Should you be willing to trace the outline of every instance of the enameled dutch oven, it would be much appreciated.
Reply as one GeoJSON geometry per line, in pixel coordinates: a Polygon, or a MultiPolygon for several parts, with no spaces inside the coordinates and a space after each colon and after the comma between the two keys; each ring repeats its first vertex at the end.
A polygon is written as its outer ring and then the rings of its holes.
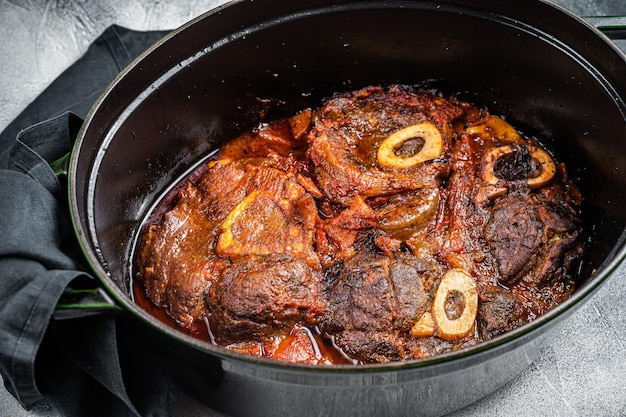
{"type": "Polygon", "coordinates": [[[548,340],[556,325],[588,299],[625,257],[626,189],[626,58],[605,35],[587,22],[546,1],[456,0],[427,1],[377,0],[256,0],[231,2],[193,20],[163,39],[129,66],[105,91],[86,119],[72,155],[69,181],[71,210],[78,238],[95,274],[114,301],[158,345],[165,364],[192,395],[226,414],[245,416],[391,415],[396,416],[439,415],[458,409],[497,389],[525,369],[548,340]],[[138,307],[132,300],[132,252],[138,229],[158,197],[221,144],[261,122],[293,114],[304,107],[315,107],[333,92],[353,90],[371,84],[421,84],[481,105],[507,118],[527,134],[540,137],[560,162],[564,161],[585,198],[582,211],[588,250],[579,272],[582,284],[571,299],[539,319],[482,345],[429,359],[376,365],[325,367],[285,363],[245,356],[204,343],[165,325],[138,307]]]}

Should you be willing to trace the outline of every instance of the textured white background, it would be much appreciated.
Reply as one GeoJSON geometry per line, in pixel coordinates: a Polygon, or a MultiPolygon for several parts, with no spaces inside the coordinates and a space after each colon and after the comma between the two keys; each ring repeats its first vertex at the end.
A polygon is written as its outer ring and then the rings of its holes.
{"type": "MultiPolygon", "coordinates": [[[[482,416],[537,416],[548,415],[556,417],[587,416],[626,416],[626,327],[626,265],[623,265],[606,283],[597,294],[562,325],[554,341],[525,373],[496,392],[463,410],[453,414],[454,417],[482,416]]],[[[117,24],[138,30],[172,29],[223,2],[219,0],[176,1],[132,0],[0,0],[0,131],[58,75],[84,53],[90,43],[109,25],[117,24]]],[[[626,15],[626,0],[557,0],[562,5],[580,15],[626,15]]],[[[44,407],[26,412],[4,389],[0,387],[0,416],[34,416],[57,417],[57,413],[44,407]]],[[[175,416],[215,416],[219,415],[197,404],[177,391],[173,403],[175,416]]]]}

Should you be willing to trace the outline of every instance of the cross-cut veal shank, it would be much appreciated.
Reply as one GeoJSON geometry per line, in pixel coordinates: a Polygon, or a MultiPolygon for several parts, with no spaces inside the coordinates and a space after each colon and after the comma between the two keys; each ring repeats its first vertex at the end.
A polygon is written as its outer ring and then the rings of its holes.
{"type": "Polygon", "coordinates": [[[197,181],[189,181],[144,229],[137,252],[138,288],[165,320],[178,328],[232,350],[284,360],[319,364],[383,362],[427,357],[478,344],[535,319],[567,299],[575,289],[575,269],[583,254],[579,209],[582,198],[565,170],[535,138],[525,138],[506,121],[470,104],[430,91],[397,85],[386,87],[375,86],[333,96],[316,109],[307,109],[290,118],[265,124],[224,145],[197,181]]]}

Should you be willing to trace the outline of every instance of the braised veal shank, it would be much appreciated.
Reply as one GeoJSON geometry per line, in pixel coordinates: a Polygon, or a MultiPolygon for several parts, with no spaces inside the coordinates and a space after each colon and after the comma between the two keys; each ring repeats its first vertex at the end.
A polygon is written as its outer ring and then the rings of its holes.
{"type": "Polygon", "coordinates": [[[313,111],[306,110],[290,118],[263,125],[223,146],[199,179],[181,188],[168,208],[146,225],[137,252],[138,290],[173,325],[218,345],[251,354],[298,362],[319,363],[371,363],[427,357],[480,343],[532,320],[564,301],[576,289],[572,272],[583,253],[578,211],[582,198],[564,169],[534,138],[525,138],[504,120],[470,104],[429,91],[394,85],[387,87],[370,87],[333,97],[313,111]]]}

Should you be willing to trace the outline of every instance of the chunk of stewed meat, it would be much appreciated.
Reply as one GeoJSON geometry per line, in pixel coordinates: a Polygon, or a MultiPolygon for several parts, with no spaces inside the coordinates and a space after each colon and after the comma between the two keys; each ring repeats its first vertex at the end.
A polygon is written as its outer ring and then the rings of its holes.
{"type": "Polygon", "coordinates": [[[484,291],[482,295],[483,300],[479,303],[478,312],[478,329],[484,339],[488,339],[513,329],[525,323],[530,319],[528,310],[524,308],[523,301],[515,294],[502,288],[496,287],[492,287],[488,291],[484,291]]]}
{"type": "Polygon", "coordinates": [[[282,254],[264,257],[246,257],[236,262],[215,281],[209,290],[208,303],[210,307],[210,324],[216,339],[220,343],[226,344],[244,341],[261,341],[269,337],[288,333],[295,324],[301,322],[310,326],[315,325],[320,317],[326,310],[326,303],[322,296],[321,281],[317,271],[308,266],[306,262],[282,254]]]}
{"type": "Polygon", "coordinates": [[[189,326],[195,321],[203,317],[206,309],[205,296],[210,284],[228,266],[228,261],[219,257],[209,250],[219,224],[201,213],[206,202],[204,193],[190,185],[179,191],[178,202],[174,208],[164,214],[160,223],[149,225],[144,233],[139,255],[141,278],[146,290],[146,294],[156,305],[164,307],[171,318],[177,323],[183,326],[189,326]]]}
{"type": "Polygon", "coordinates": [[[207,307],[205,303],[207,288],[232,261],[244,256],[286,254],[305,260],[312,265],[318,264],[318,256],[313,250],[313,234],[318,215],[314,200],[298,182],[295,174],[273,167],[271,161],[255,158],[254,160],[238,161],[223,160],[211,164],[207,171],[196,185],[189,184],[179,191],[170,210],[165,212],[159,222],[147,226],[139,250],[140,274],[148,296],[157,306],[162,306],[177,323],[187,327],[204,317],[207,307]]]}
{"type": "Polygon", "coordinates": [[[552,274],[562,267],[567,267],[570,252],[579,253],[577,238],[580,229],[574,209],[569,205],[546,200],[544,194],[532,193],[522,186],[521,190],[510,192],[496,200],[490,210],[491,216],[485,228],[485,237],[497,262],[501,281],[509,286],[523,278],[527,281],[542,286],[552,278],[552,274]]]}
{"type": "Polygon", "coordinates": [[[356,357],[365,362],[378,362],[406,358],[409,354],[405,347],[408,331],[421,315],[430,308],[437,281],[441,275],[441,268],[433,259],[420,259],[408,253],[399,253],[394,259],[380,253],[361,253],[344,263],[336,265],[327,271],[325,278],[327,282],[326,296],[330,307],[321,320],[320,327],[322,331],[334,337],[335,343],[351,356],[356,357]]]}
{"type": "Polygon", "coordinates": [[[450,123],[463,115],[463,108],[453,102],[430,93],[395,86],[385,90],[379,87],[371,87],[351,93],[340,95],[330,100],[313,115],[313,126],[309,135],[310,145],[308,155],[314,166],[314,176],[325,194],[334,201],[344,203],[359,195],[366,197],[391,194],[408,190],[413,190],[428,186],[437,186],[445,175],[447,168],[445,161],[452,137],[450,123]],[[435,135],[434,141],[438,142],[434,152],[424,161],[417,159],[408,166],[383,163],[378,159],[378,151],[385,139],[397,132],[413,126],[418,126],[417,138],[409,133],[386,155],[402,161],[417,155],[423,148],[423,136],[435,135]],[[420,130],[420,125],[428,128],[420,130]]]}
{"type": "Polygon", "coordinates": [[[517,281],[532,268],[544,239],[543,227],[535,207],[528,205],[528,196],[507,195],[496,202],[493,207],[491,218],[485,229],[485,237],[489,244],[498,263],[498,268],[503,282],[511,284],[517,281]]]}

